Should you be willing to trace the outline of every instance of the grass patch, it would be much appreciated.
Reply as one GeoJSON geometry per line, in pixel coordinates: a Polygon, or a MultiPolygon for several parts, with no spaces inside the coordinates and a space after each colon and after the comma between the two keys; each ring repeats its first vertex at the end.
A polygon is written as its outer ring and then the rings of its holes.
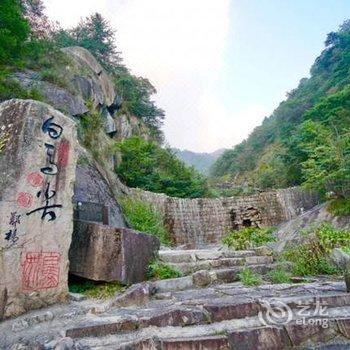
{"type": "Polygon", "coordinates": [[[79,132],[81,138],[84,146],[96,157],[99,149],[98,134],[103,128],[103,122],[102,115],[98,111],[94,110],[91,103],[89,102],[88,107],[91,111],[85,115],[81,116],[81,126],[79,132]]]}
{"type": "Polygon", "coordinates": [[[120,204],[123,210],[123,212],[128,222],[133,229],[143,232],[151,234],[157,236],[160,240],[162,244],[166,245],[170,245],[170,239],[169,234],[164,225],[162,216],[157,212],[151,208],[150,204],[146,203],[142,201],[130,198],[125,197],[119,201],[120,204]]]}
{"type": "Polygon", "coordinates": [[[69,291],[73,293],[78,293],[83,294],[90,298],[101,299],[106,299],[114,296],[118,292],[122,291],[125,288],[117,282],[103,283],[99,283],[91,281],[84,281],[80,282],[76,282],[69,285],[69,291]]]}
{"type": "Polygon", "coordinates": [[[235,230],[230,232],[223,238],[222,242],[227,246],[235,250],[241,250],[248,249],[253,247],[257,247],[267,244],[265,243],[276,241],[276,237],[273,235],[274,229],[272,228],[264,228],[248,227],[240,230],[235,230]]]}
{"type": "Polygon", "coordinates": [[[335,199],[330,202],[328,206],[328,211],[334,215],[335,216],[346,216],[350,215],[350,197],[348,198],[335,199]]]}
{"type": "Polygon", "coordinates": [[[337,230],[329,224],[325,223],[316,228],[314,233],[307,242],[296,247],[292,247],[285,252],[282,256],[282,259],[289,261],[293,263],[293,267],[292,271],[293,275],[302,276],[309,276],[325,274],[328,275],[339,274],[340,270],[329,260],[329,253],[335,248],[349,249],[350,243],[350,231],[346,230],[337,230]]]}
{"type": "Polygon", "coordinates": [[[25,99],[31,99],[41,101],[43,101],[43,97],[38,90],[34,89],[26,89],[22,88],[20,84],[16,81],[10,78],[5,74],[0,73],[0,102],[14,98],[25,99]]]}
{"type": "Polygon", "coordinates": [[[240,281],[241,281],[244,286],[256,286],[261,284],[262,283],[262,279],[261,276],[253,272],[251,269],[247,268],[245,269],[243,269],[239,274],[240,281]]]}
{"type": "Polygon", "coordinates": [[[157,260],[155,261],[154,261],[149,265],[148,274],[147,274],[149,279],[166,279],[177,278],[182,277],[182,273],[178,270],[174,268],[169,265],[164,263],[157,260]]]}
{"type": "Polygon", "coordinates": [[[268,275],[271,280],[272,283],[274,284],[291,283],[291,277],[289,273],[283,269],[281,268],[277,268],[271,271],[270,271],[268,275]]]}

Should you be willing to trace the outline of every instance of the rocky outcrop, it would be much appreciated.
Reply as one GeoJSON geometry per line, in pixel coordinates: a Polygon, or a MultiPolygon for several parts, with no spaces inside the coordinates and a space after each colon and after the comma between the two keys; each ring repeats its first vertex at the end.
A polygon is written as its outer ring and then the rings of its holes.
{"type": "Polygon", "coordinates": [[[73,213],[72,199],[75,176],[75,167],[76,131],[73,121],[47,105],[36,101],[26,100],[10,100],[0,104],[0,137],[4,142],[4,147],[0,153],[0,277],[0,318],[18,315],[32,309],[56,302],[65,300],[68,294],[68,253],[73,227],[72,219],[73,213]]]}
{"type": "Polygon", "coordinates": [[[109,226],[79,221],[75,221],[73,237],[69,255],[70,257],[70,273],[78,276],[97,281],[108,281],[106,282],[118,281],[124,284],[128,284],[140,282],[147,279],[147,271],[149,263],[154,259],[157,254],[159,247],[159,241],[156,237],[128,229],[120,228],[113,228],[109,226]]]}
{"type": "Polygon", "coordinates": [[[313,208],[305,212],[301,215],[291,220],[280,225],[278,230],[276,234],[278,239],[277,243],[272,245],[275,250],[279,252],[283,251],[288,245],[296,245],[301,243],[305,237],[301,234],[304,230],[312,227],[317,226],[325,222],[329,223],[333,226],[338,229],[350,229],[350,216],[337,217],[333,216],[327,209],[328,204],[324,203],[313,208]]]}
{"type": "MultiPolygon", "coordinates": [[[[125,227],[127,226],[121,209],[116,199],[119,194],[118,190],[119,186],[116,175],[106,169],[103,168],[95,161],[91,157],[83,148],[79,147],[78,153],[79,155],[76,170],[76,181],[74,189],[74,203],[90,203],[101,204],[107,207],[108,215],[108,225],[115,227],[125,227]],[[109,181],[112,176],[113,181],[109,181]]],[[[84,219],[91,221],[96,221],[87,217],[84,219]]]]}
{"type": "Polygon", "coordinates": [[[115,139],[120,140],[131,138],[133,136],[138,136],[146,140],[150,140],[151,139],[149,131],[145,124],[137,117],[130,115],[123,114],[115,116],[116,132],[114,136],[115,139]]]}
{"type": "Polygon", "coordinates": [[[87,50],[81,47],[68,47],[61,50],[64,52],[77,64],[81,71],[86,73],[83,75],[75,75],[73,83],[76,88],[85,100],[91,100],[95,107],[100,106],[112,106],[116,100],[116,95],[113,83],[109,76],[91,53],[87,50]]]}
{"type": "Polygon", "coordinates": [[[34,89],[38,91],[42,95],[46,101],[56,109],[68,115],[73,116],[78,116],[87,113],[89,110],[86,105],[84,100],[80,95],[76,95],[72,93],[66,88],[59,87],[47,81],[41,80],[40,74],[32,71],[28,71],[24,72],[19,72],[15,73],[12,77],[19,82],[22,87],[29,90],[34,89]]]}

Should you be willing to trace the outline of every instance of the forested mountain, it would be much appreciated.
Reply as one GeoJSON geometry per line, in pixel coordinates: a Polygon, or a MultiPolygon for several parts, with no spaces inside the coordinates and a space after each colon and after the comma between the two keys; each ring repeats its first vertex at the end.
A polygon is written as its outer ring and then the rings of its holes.
{"type": "Polygon", "coordinates": [[[241,184],[247,180],[251,186],[264,189],[284,187],[303,184],[310,187],[316,188],[323,192],[332,191],[341,196],[349,195],[350,181],[350,21],[346,21],[337,32],[329,33],[325,42],[325,48],[310,69],[310,78],[302,78],[298,87],[288,93],[287,99],[280,104],[270,117],[265,119],[261,125],[255,128],[248,138],[230,150],[226,151],[216,162],[211,169],[211,176],[218,177],[231,178],[237,184],[241,184]]]}
{"type": "Polygon", "coordinates": [[[225,149],[219,149],[213,152],[209,153],[202,153],[194,152],[187,150],[182,150],[175,148],[172,149],[176,156],[180,159],[186,164],[194,167],[198,171],[204,175],[208,175],[210,168],[219,157],[224,153],[225,149]]]}

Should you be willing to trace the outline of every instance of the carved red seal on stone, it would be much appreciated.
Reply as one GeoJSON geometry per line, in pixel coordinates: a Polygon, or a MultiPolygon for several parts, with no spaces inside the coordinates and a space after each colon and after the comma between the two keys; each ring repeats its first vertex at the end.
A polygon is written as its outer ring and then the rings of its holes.
{"type": "Polygon", "coordinates": [[[24,255],[22,262],[22,289],[25,291],[33,291],[44,290],[54,288],[59,285],[60,259],[61,254],[57,252],[29,252],[24,255]]]}
{"type": "Polygon", "coordinates": [[[44,182],[44,176],[38,172],[32,172],[34,173],[30,173],[27,177],[27,180],[30,185],[34,187],[42,187],[42,186],[44,182]]]}
{"type": "Polygon", "coordinates": [[[27,208],[31,206],[33,201],[33,196],[29,193],[24,192],[20,192],[17,196],[16,201],[18,205],[18,206],[22,207],[27,208]]]}

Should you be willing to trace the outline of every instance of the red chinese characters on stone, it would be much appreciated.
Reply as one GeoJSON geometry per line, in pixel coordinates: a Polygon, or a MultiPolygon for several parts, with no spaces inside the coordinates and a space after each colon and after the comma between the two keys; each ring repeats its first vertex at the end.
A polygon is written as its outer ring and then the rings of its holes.
{"type": "Polygon", "coordinates": [[[58,166],[62,168],[66,167],[68,164],[69,158],[70,146],[69,142],[64,140],[65,141],[61,141],[58,148],[58,166]]]}
{"type": "Polygon", "coordinates": [[[37,291],[49,289],[57,287],[59,283],[60,263],[60,253],[56,252],[29,252],[25,254],[24,259],[22,263],[22,289],[25,291],[37,291]]]}
{"type": "Polygon", "coordinates": [[[19,192],[16,198],[17,205],[21,207],[28,208],[32,205],[33,200],[33,196],[29,193],[25,192],[19,192]]]}
{"type": "Polygon", "coordinates": [[[34,187],[42,187],[44,182],[44,176],[38,172],[32,172],[27,176],[27,180],[30,185],[34,187]]]}

